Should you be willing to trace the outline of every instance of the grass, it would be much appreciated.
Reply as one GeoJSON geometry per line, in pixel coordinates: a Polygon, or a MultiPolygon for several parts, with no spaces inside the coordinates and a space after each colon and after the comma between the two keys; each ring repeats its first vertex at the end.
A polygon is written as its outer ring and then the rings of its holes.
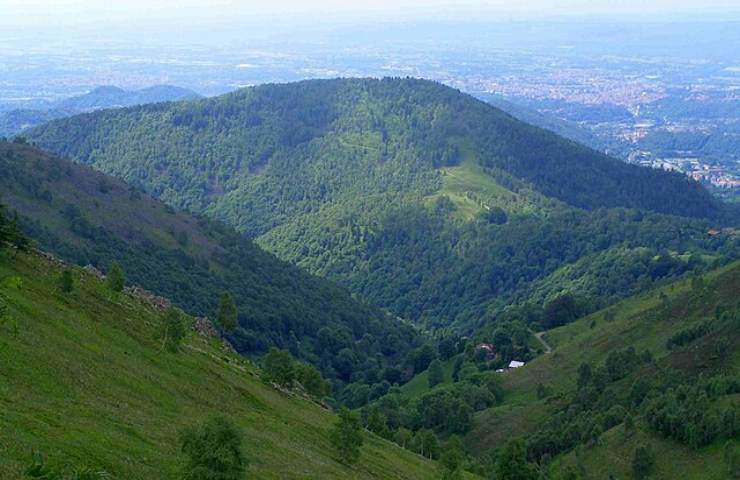
{"type": "MultiPolygon", "coordinates": [[[[545,338],[554,348],[553,353],[540,356],[523,367],[501,375],[505,395],[503,403],[477,414],[473,429],[466,435],[465,442],[473,453],[479,454],[501,446],[510,438],[532,434],[548,416],[558,408],[559,399],[575,389],[578,368],[582,363],[601,364],[610,352],[633,346],[639,351],[650,350],[660,367],[669,367],[691,374],[715,371],[737,372],[740,368],[740,332],[728,326],[710,334],[686,347],[671,351],[666,348],[666,341],[677,331],[712,316],[717,305],[735,306],[740,298],[740,261],[705,275],[706,287],[695,292],[687,279],[627,299],[609,308],[548,332],[545,338]],[[713,360],[712,346],[718,337],[730,342],[730,354],[727,358],[713,360]],[[546,400],[537,399],[537,386],[541,383],[552,389],[555,394],[546,400]]],[[[718,479],[725,478],[720,443],[698,450],[692,450],[680,444],[640,430],[633,438],[625,439],[621,425],[603,434],[599,445],[589,448],[580,448],[556,459],[552,470],[558,471],[568,465],[577,466],[586,479],[608,478],[611,473],[617,478],[629,478],[633,451],[640,442],[648,441],[654,446],[658,460],[653,478],[718,479]]],[[[623,380],[624,388],[628,388],[632,379],[623,380]]]]}
{"type": "Polygon", "coordinates": [[[604,433],[601,438],[599,445],[589,448],[583,448],[565,455],[553,464],[552,471],[558,471],[569,467],[583,472],[583,480],[599,480],[607,478],[632,478],[631,465],[634,451],[640,444],[650,444],[655,454],[656,462],[651,471],[650,479],[678,479],[723,480],[728,479],[721,442],[698,450],[693,450],[688,447],[639,430],[630,436],[625,434],[623,427],[619,425],[604,433]]]}
{"type": "Polygon", "coordinates": [[[350,468],[339,463],[328,440],[328,429],[335,420],[335,414],[304,398],[278,390],[260,381],[258,369],[246,360],[222,348],[219,341],[189,334],[179,354],[162,353],[156,334],[161,312],[125,294],[111,295],[99,281],[75,268],[76,290],[63,296],[56,288],[56,278],[61,268],[38,255],[0,253],[0,281],[13,276],[23,279],[21,288],[1,288],[18,327],[17,336],[6,322],[0,332],[0,478],[19,478],[34,450],[40,450],[53,465],[101,467],[119,479],[177,479],[182,458],[179,452],[178,431],[213,414],[227,414],[244,430],[244,450],[250,461],[247,478],[271,479],[348,478],[428,479],[437,475],[437,465],[368,433],[359,464],[350,468]]]}
{"type": "MultiPolygon", "coordinates": [[[[428,370],[425,371],[415,376],[408,382],[402,385],[400,388],[402,396],[411,399],[417,398],[425,393],[430,391],[428,379],[428,370]]],[[[434,388],[439,388],[453,384],[452,375],[456,356],[442,362],[444,377],[443,381],[434,388]]]]}

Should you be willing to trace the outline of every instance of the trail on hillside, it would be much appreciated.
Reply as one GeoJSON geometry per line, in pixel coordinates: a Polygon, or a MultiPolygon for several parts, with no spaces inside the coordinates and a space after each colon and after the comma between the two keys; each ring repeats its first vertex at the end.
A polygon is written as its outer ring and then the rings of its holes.
{"type": "Polygon", "coordinates": [[[547,354],[551,353],[552,349],[552,347],[545,341],[543,337],[546,332],[547,331],[535,332],[534,332],[530,330],[541,344],[543,345],[544,349],[544,353],[547,354]]]}

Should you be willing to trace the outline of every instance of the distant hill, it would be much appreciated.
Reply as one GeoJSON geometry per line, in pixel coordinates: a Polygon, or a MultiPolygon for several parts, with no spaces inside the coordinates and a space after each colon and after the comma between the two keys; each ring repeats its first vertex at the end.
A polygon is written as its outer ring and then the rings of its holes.
{"type": "MultiPolygon", "coordinates": [[[[437,327],[482,324],[514,295],[527,296],[529,285],[586,256],[596,257],[618,247],[647,248],[654,258],[662,251],[680,262],[697,252],[710,259],[737,254],[731,247],[718,254],[727,238],[706,238],[711,226],[737,222],[737,212],[712,197],[701,185],[680,174],[629,165],[547,131],[525,124],[500,110],[438,83],[413,79],[337,79],[248,88],[216,98],[91,113],[48,123],[27,133],[39,145],[135,184],[169,204],[228,222],[282,258],[340,282],[400,316],[437,327]]],[[[643,268],[602,269],[604,286],[618,285],[617,292],[595,292],[597,302],[629,294],[644,274],[643,282],[658,280],[676,270],[643,268]]]]}
{"type": "Polygon", "coordinates": [[[123,266],[129,281],[174,301],[190,314],[215,318],[219,299],[223,292],[231,292],[237,305],[240,326],[227,337],[241,353],[256,357],[272,346],[288,349],[297,357],[314,364],[335,384],[334,395],[339,394],[348,380],[375,385],[386,366],[404,363],[406,356],[422,339],[415,330],[351,295],[348,291],[327,280],[313,276],[269,254],[228,227],[206,219],[179,213],[124,183],[84,166],[54,157],[27,145],[0,141],[0,181],[1,201],[19,213],[26,232],[43,248],[79,265],[91,264],[104,272],[114,259],[123,266]]]}
{"type": "Polygon", "coordinates": [[[18,253],[0,247],[0,301],[4,307],[0,321],[0,358],[2,373],[0,428],[6,441],[0,449],[0,479],[32,478],[23,474],[31,464],[33,451],[42,454],[46,464],[69,472],[84,467],[109,473],[111,478],[149,480],[181,478],[186,459],[180,449],[180,432],[215,415],[226,416],[242,429],[243,452],[249,463],[245,478],[274,479],[428,479],[437,475],[437,464],[367,432],[359,461],[355,466],[343,465],[329,439],[329,431],[337,416],[301,394],[279,390],[261,379],[261,372],[253,363],[225,349],[218,338],[201,336],[189,328],[177,354],[161,349],[162,311],[139,298],[125,293],[113,296],[101,280],[79,268],[64,265],[37,254],[18,253]],[[64,269],[71,269],[74,288],[70,294],[60,291],[59,278],[64,269]]]}
{"type": "Polygon", "coordinates": [[[65,117],[80,113],[104,109],[128,107],[143,104],[195,99],[201,96],[189,89],[166,85],[158,85],[134,91],[127,91],[114,86],[104,86],[98,87],[86,94],[65,99],[40,108],[33,108],[15,109],[0,113],[0,137],[10,137],[32,127],[51,120],[65,117]]]}
{"type": "Polygon", "coordinates": [[[473,94],[474,96],[508,113],[518,119],[529,124],[551,131],[563,137],[574,141],[599,151],[606,151],[607,145],[589,130],[572,121],[564,120],[551,115],[545,115],[532,108],[517,103],[499,95],[488,93],[481,92],[473,94]]]}

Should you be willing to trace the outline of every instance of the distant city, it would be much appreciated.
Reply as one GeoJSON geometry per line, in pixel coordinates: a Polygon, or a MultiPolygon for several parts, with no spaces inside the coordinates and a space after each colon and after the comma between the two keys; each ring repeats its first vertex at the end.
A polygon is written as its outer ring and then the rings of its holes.
{"type": "MultiPolygon", "coordinates": [[[[446,38],[450,26],[426,27],[428,40],[414,31],[414,42],[405,42],[406,33],[390,24],[376,30],[345,27],[327,31],[325,41],[313,34],[310,44],[283,37],[268,43],[228,42],[164,48],[145,46],[138,42],[108,44],[101,42],[94,50],[70,45],[18,50],[21,39],[12,39],[0,48],[0,68],[5,74],[0,81],[0,113],[16,109],[44,109],[67,97],[82,94],[105,84],[134,90],[158,84],[176,85],[209,96],[260,83],[347,76],[409,76],[433,79],[479,97],[525,120],[635,164],[680,171],[710,187],[719,195],[737,200],[740,190],[740,61],[733,25],[720,24],[713,45],[687,45],[692,26],[687,23],[683,32],[667,24],[625,32],[615,27],[609,38],[596,38],[588,28],[565,38],[539,30],[536,43],[528,43],[523,33],[533,26],[479,26],[467,29],[469,38],[446,38]],[[664,37],[665,51],[642,47],[641,37],[664,37]]],[[[407,26],[410,31],[423,27],[407,26]]]]}

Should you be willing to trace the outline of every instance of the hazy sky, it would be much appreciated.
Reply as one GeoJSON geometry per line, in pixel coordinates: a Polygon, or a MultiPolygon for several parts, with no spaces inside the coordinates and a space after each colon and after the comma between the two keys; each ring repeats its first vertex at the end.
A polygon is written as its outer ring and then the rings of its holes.
{"type": "Polygon", "coordinates": [[[21,27],[34,26],[112,25],[135,27],[129,22],[141,22],[147,24],[183,22],[245,21],[259,17],[271,17],[308,23],[328,19],[380,19],[384,20],[437,19],[498,19],[579,16],[629,16],[653,18],[690,14],[720,15],[729,12],[740,13],[740,0],[454,0],[366,0],[362,1],[344,0],[227,0],[0,0],[0,25],[21,27]]]}

